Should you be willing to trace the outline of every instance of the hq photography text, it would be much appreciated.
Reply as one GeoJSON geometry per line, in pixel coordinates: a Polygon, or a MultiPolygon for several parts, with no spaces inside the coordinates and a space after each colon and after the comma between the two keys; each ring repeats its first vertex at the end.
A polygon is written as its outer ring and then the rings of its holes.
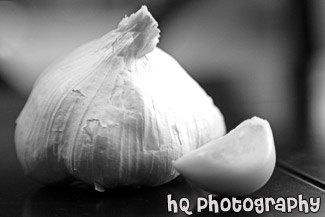
{"type": "Polygon", "coordinates": [[[245,198],[239,199],[235,197],[229,198],[222,198],[221,200],[217,200],[215,196],[211,194],[206,197],[197,197],[196,202],[195,210],[191,209],[191,203],[189,199],[185,197],[181,198],[178,200],[173,199],[172,195],[168,193],[167,198],[167,202],[168,212],[174,213],[183,212],[188,215],[192,215],[194,211],[198,213],[205,211],[214,213],[227,212],[255,212],[259,214],[273,210],[284,213],[290,213],[296,211],[307,214],[308,213],[315,213],[319,211],[321,204],[321,197],[312,197],[305,199],[302,194],[297,195],[297,197],[281,197],[275,198],[271,197],[259,198],[245,198]]]}

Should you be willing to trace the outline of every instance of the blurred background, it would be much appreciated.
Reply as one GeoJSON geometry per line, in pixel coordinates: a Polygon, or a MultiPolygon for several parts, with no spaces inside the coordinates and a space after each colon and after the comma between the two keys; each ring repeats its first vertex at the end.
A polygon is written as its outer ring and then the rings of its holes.
{"type": "MultiPolygon", "coordinates": [[[[101,36],[114,28],[123,16],[134,12],[145,4],[159,23],[161,34],[159,46],[176,58],[189,74],[201,84],[224,114],[228,131],[244,120],[253,116],[257,116],[267,119],[273,128],[278,154],[284,155],[307,144],[305,140],[310,134],[322,136],[325,125],[325,84],[325,69],[323,49],[324,43],[325,1],[289,0],[247,0],[243,1],[229,0],[206,0],[202,1],[186,0],[63,0],[13,0],[11,1],[0,1],[0,87],[2,98],[0,108],[2,121],[13,120],[12,116],[17,116],[24,104],[36,78],[49,64],[65,55],[75,48],[88,41],[101,36]],[[12,109],[11,116],[5,115],[12,109]]],[[[11,128],[1,129],[13,136],[14,123],[7,123],[11,128]]]]}

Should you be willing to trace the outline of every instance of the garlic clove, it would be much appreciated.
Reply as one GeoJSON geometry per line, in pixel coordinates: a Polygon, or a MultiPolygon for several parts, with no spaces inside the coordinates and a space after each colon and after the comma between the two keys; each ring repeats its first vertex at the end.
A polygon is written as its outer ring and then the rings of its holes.
{"type": "Polygon", "coordinates": [[[222,195],[241,196],[246,195],[258,190],[268,182],[274,170],[276,161],[276,154],[273,135],[270,125],[267,121],[257,117],[252,118],[244,121],[226,135],[211,141],[205,145],[181,157],[174,162],[174,166],[179,172],[201,188],[211,193],[222,195]]]}
{"type": "Polygon", "coordinates": [[[225,134],[225,124],[222,114],[202,88],[191,78],[175,59],[157,47],[159,32],[158,25],[144,5],[139,11],[123,19],[116,29],[98,39],[94,40],[79,48],[63,59],[49,67],[38,79],[27,102],[17,120],[15,139],[18,158],[26,174],[38,181],[47,184],[73,178],[92,185],[99,191],[114,187],[125,186],[155,186],[163,184],[175,178],[178,174],[172,165],[172,161],[215,138],[225,134]]]}

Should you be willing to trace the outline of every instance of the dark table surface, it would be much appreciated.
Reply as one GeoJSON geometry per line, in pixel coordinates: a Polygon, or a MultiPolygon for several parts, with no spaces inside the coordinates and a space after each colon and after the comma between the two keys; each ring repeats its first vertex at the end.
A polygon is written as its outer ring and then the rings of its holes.
{"type": "MultiPolygon", "coordinates": [[[[187,198],[190,202],[190,208],[193,212],[192,216],[266,216],[306,216],[296,208],[291,212],[283,212],[273,209],[260,215],[254,210],[249,212],[243,211],[238,213],[232,212],[221,212],[216,214],[206,209],[199,213],[196,208],[196,200],[200,197],[206,198],[207,194],[184,180],[180,177],[172,182],[157,188],[132,190],[122,189],[100,193],[84,186],[76,187],[66,187],[46,188],[24,176],[16,156],[13,138],[15,125],[14,121],[25,103],[26,98],[22,97],[6,88],[0,92],[0,133],[1,137],[0,152],[0,217],[11,216],[33,217],[44,216],[176,216],[187,216],[185,212],[180,211],[176,214],[168,212],[167,201],[167,195],[171,194],[176,202],[181,198],[187,198]]],[[[276,200],[280,198],[296,198],[300,195],[306,200],[319,197],[321,201],[320,208],[315,214],[309,211],[308,216],[325,216],[325,192],[325,162],[324,149],[324,144],[315,143],[302,150],[296,150],[283,158],[278,158],[276,168],[269,182],[261,189],[251,195],[238,199],[253,198],[272,198],[276,200]]],[[[220,201],[224,199],[214,195],[213,200],[220,201]]]]}

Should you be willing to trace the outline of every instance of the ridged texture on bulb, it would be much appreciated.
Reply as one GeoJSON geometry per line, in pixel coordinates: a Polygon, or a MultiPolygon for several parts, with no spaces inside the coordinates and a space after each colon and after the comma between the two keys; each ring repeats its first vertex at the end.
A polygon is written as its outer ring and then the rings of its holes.
{"type": "Polygon", "coordinates": [[[26,174],[43,183],[54,183],[66,180],[77,179],[94,186],[99,191],[112,187],[125,186],[157,186],[169,181],[178,175],[172,165],[172,161],[194,149],[225,133],[225,127],[222,114],[203,90],[184,70],[173,58],[157,47],[159,32],[158,25],[144,5],[137,13],[123,19],[115,30],[81,47],[61,61],[48,68],[38,79],[30,96],[17,121],[15,136],[17,155],[26,174]]]}

